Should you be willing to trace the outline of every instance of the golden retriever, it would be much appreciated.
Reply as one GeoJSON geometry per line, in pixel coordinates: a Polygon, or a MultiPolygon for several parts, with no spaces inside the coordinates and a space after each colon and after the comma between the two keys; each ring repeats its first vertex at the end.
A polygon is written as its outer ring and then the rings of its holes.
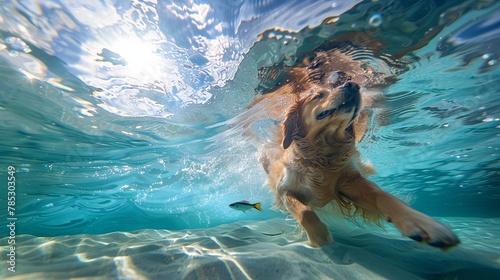
{"type": "Polygon", "coordinates": [[[250,107],[260,106],[258,110],[265,110],[268,117],[284,121],[276,126],[276,138],[263,146],[260,160],[268,176],[268,184],[276,196],[278,207],[285,207],[305,230],[310,244],[316,248],[331,243],[333,239],[330,232],[314,211],[332,202],[338,203],[343,214],[348,216],[358,214],[369,220],[376,221],[383,219],[395,225],[402,234],[418,241],[423,241],[434,247],[447,248],[459,243],[457,236],[447,227],[428,216],[413,209],[400,200],[384,191],[365,177],[375,172],[370,166],[362,162],[356,146],[365,133],[368,118],[366,110],[373,103],[373,96],[360,93],[360,85],[364,87],[378,79],[373,69],[362,62],[353,60],[349,55],[335,49],[316,53],[311,57],[306,58],[299,66],[287,70],[281,84],[271,92],[260,96],[250,107]]]}

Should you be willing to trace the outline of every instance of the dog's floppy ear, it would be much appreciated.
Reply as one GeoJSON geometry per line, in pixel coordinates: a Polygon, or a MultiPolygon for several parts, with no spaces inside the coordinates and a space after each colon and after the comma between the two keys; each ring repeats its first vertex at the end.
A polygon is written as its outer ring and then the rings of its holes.
{"type": "Polygon", "coordinates": [[[354,124],[352,124],[346,129],[346,133],[347,131],[352,137],[352,139],[356,139],[355,133],[354,124]]]}
{"type": "Polygon", "coordinates": [[[287,149],[291,144],[294,139],[300,132],[300,103],[296,101],[291,107],[288,112],[284,122],[283,132],[284,136],[282,145],[284,149],[287,149]]]}

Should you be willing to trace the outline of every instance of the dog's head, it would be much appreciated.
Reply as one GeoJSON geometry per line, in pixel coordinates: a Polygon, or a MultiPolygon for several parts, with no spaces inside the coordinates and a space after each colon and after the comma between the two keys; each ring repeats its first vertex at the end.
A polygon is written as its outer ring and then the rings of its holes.
{"type": "Polygon", "coordinates": [[[286,149],[291,145],[294,140],[309,138],[312,140],[319,135],[330,135],[336,139],[340,139],[354,136],[351,126],[353,122],[359,114],[361,107],[361,100],[360,87],[355,82],[347,82],[339,87],[331,89],[322,89],[315,92],[300,99],[290,108],[284,121],[283,142],[283,148],[286,149]]]}

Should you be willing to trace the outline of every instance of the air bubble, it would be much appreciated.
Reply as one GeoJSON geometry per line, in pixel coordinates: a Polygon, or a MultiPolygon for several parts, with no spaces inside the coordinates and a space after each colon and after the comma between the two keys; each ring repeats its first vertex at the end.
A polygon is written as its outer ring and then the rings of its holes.
{"type": "Polygon", "coordinates": [[[328,78],[327,77],[328,82],[334,84],[338,82],[340,76],[339,75],[337,72],[332,73],[328,78]]]}
{"type": "Polygon", "coordinates": [[[18,56],[20,52],[27,53],[31,52],[31,50],[27,44],[24,41],[19,38],[15,37],[8,37],[4,39],[4,40],[10,50],[10,55],[13,56],[18,56]]]}
{"type": "Polygon", "coordinates": [[[488,65],[491,66],[495,65],[497,62],[497,60],[493,59],[489,61],[488,60],[488,65]]]}
{"type": "Polygon", "coordinates": [[[381,25],[383,21],[382,17],[383,16],[379,14],[375,14],[370,18],[368,23],[369,23],[370,26],[377,27],[381,25]]]}

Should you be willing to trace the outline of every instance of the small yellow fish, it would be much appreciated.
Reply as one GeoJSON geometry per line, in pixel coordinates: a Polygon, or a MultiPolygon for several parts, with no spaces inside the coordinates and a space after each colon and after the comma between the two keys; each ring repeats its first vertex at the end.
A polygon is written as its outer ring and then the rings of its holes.
{"type": "Polygon", "coordinates": [[[228,206],[231,207],[233,209],[245,212],[254,208],[260,211],[262,211],[261,204],[260,202],[253,204],[252,204],[246,200],[238,202],[232,203],[228,206]]]}

